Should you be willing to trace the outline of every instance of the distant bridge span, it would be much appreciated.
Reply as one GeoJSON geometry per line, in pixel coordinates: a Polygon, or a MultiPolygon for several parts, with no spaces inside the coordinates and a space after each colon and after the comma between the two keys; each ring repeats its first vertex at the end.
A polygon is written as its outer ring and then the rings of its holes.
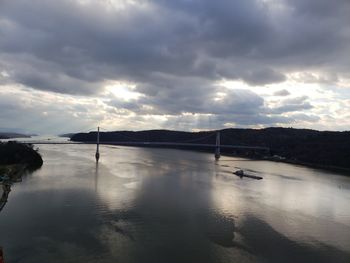
{"type": "MultiPolygon", "coordinates": [[[[122,141],[124,142],[112,141],[100,141],[100,144],[107,145],[133,146],[148,146],[152,147],[153,146],[157,147],[161,146],[166,147],[166,146],[177,147],[175,146],[184,147],[197,147],[214,148],[218,146],[215,144],[208,144],[190,143],[186,143],[164,142],[128,142],[122,141]]],[[[59,144],[96,144],[96,142],[89,141],[87,142],[80,142],[68,141],[64,142],[58,141],[26,141],[18,141],[24,143],[36,144],[37,145],[54,144],[58,145],[59,144]]],[[[256,150],[269,151],[270,149],[269,147],[253,146],[231,145],[220,144],[220,148],[231,149],[237,149],[256,150]]]]}

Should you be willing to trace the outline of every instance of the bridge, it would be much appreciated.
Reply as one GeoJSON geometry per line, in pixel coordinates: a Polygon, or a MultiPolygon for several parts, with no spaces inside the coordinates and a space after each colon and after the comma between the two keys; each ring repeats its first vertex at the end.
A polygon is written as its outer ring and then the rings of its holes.
{"type": "Polygon", "coordinates": [[[155,147],[184,148],[213,149],[214,151],[215,159],[219,159],[221,154],[221,149],[243,150],[250,151],[255,151],[270,152],[270,148],[261,146],[248,146],[228,144],[220,144],[221,136],[220,131],[216,131],[207,135],[202,137],[180,142],[144,141],[135,141],[135,138],[131,138],[121,135],[117,136],[125,137],[123,141],[100,141],[100,127],[98,127],[96,134],[96,141],[83,141],[81,142],[71,141],[37,140],[32,140],[18,141],[22,143],[27,143],[39,145],[50,144],[96,144],[96,152],[95,156],[97,162],[100,156],[99,151],[99,144],[108,145],[133,146],[148,147],[155,147]],[[207,139],[215,135],[216,135],[216,140],[215,144],[203,143],[198,143],[198,141],[207,139]]]}
{"type": "MultiPolygon", "coordinates": [[[[132,146],[162,146],[167,147],[165,146],[173,147],[179,146],[188,147],[198,147],[215,148],[218,146],[215,144],[183,143],[163,142],[135,142],[115,141],[100,141],[99,144],[102,145],[109,145],[132,146]]],[[[29,140],[27,141],[17,141],[21,143],[26,143],[39,145],[54,144],[58,145],[73,144],[96,144],[96,142],[91,142],[87,141],[87,142],[62,141],[34,141],[29,140]]],[[[220,148],[229,149],[237,149],[258,150],[269,151],[270,148],[266,147],[254,146],[229,145],[220,145],[220,148]]]]}

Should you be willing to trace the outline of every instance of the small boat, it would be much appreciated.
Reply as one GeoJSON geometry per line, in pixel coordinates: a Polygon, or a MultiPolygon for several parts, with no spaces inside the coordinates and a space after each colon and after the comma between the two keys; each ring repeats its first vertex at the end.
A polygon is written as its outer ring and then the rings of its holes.
{"type": "Polygon", "coordinates": [[[245,174],[243,170],[238,170],[232,173],[238,176],[242,179],[244,177],[245,177],[253,179],[260,180],[264,178],[262,177],[253,175],[245,174]]]}
{"type": "Polygon", "coordinates": [[[241,177],[241,179],[244,175],[244,171],[242,170],[238,170],[232,173],[234,174],[241,177]]]}

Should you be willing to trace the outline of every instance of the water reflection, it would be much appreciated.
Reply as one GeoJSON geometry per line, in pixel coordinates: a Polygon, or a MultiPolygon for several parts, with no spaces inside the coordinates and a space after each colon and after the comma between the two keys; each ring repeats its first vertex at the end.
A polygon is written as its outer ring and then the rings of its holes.
{"type": "Polygon", "coordinates": [[[99,164],[100,163],[96,162],[95,171],[95,192],[99,191],[98,190],[98,182],[99,172],[98,170],[99,164]]]}
{"type": "Polygon", "coordinates": [[[314,175],[312,170],[303,169],[266,162],[242,161],[238,159],[225,157],[215,163],[212,155],[187,151],[159,149],[145,149],[122,147],[102,147],[100,163],[96,164],[93,157],[94,147],[86,145],[48,146],[40,148],[45,160],[43,168],[27,178],[23,183],[17,185],[5,214],[0,219],[0,242],[6,249],[6,253],[11,262],[55,262],[59,259],[64,262],[125,262],[289,262],[307,262],[314,258],[320,262],[350,262],[349,223],[343,224],[350,215],[349,208],[342,205],[349,200],[349,180],[322,174],[314,175]],[[264,180],[242,180],[231,174],[235,166],[251,170],[264,175],[264,180]],[[336,197],[326,201],[319,194],[326,189],[336,197]],[[311,205],[323,208],[308,211],[311,205]],[[344,188],[333,187],[341,182],[344,188]],[[344,209],[336,214],[336,209],[344,209]]]}
{"type": "Polygon", "coordinates": [[[5,206],[8,201],[9,195],[11,191],[11,186],[15,183],[21,182],[22,180],[22,174],[19,173],[24,173],[24,171],[21,171],[11,178],[7,175],[4,175],[1,177],[0,186],[2,189],[2,194],[0,200],[0,213],[4,208],[5,206]]]}
{"type": "Polygon", "coordinates": [[[264,259],[268,262],[326,262],[324,263],[333,262],[349,262],[350,254],[337,248],[320,242],[316,242],[312,245],[298,242],[292,240],[278,232],[265,222],[260,219],[250,215],[250,216],[245,217],[244,221],[239,231],[244,237],[244,241],[250,251],[258,257],[264,259]]]}
{"type": "MultiPolygon", "coordinates": [[[[22,181],[22,176],[18,175],[20,174],[15,174],[17,175],[12,178],[11,178],[7,175],[2,175],[1,177],[0,186],[2,190],[2,194],[0,200],[0,213],[1,213],[8,201],[10,192],[11,192],[11,188],[12,184],[17,183],[22,181]]],[[[0,246],[0,262],[4,262],[4,251],[1,245],[0,246]]]]}

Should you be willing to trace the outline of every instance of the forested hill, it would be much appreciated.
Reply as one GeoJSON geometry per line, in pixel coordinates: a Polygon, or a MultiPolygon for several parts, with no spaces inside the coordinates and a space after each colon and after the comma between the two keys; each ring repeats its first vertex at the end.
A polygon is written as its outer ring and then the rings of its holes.
{"type": "Polygon", "coordinates": [[[39,168],[42,166],[43,162],[41,155],[36,151],[38,150],[33,149],[33,145],[29,144],[18,143],[13,141],[11,142],[0,142],[0,167],[5,165],[21,165],[25,167],[29,170],[34,170],[39,168]]]}
{"type": "Polygon", "coordinates": [[[0,139],[4,139],[19,138],[29,138],[32,136],[30,135],[21,134],[17,133],[5,132],[0,132],[0,139]]]}
{"type": "MultiPolygon", "coordinates": [[[[261,146],[271,148],[271,155],[278,155],[286,158],[290,161],[298,163],[306,163],[325,166],[336,166],[350,169],[350,132],[340,132],[320,131],[305,129],[281,128],[268,128],[264,129],[225,129],[220,131],[222,145],[261,146]]],[[[100,132],[100,142],[169,142],[209,144],[215,144],[216,135],[214,131],[193,132],[189,132],[162,130],[134,131],[100,132]]],[[[72,141],[89,142],[96,141],[96,132],[80,133],[74,135],[71,139],[72,141]]]]}

